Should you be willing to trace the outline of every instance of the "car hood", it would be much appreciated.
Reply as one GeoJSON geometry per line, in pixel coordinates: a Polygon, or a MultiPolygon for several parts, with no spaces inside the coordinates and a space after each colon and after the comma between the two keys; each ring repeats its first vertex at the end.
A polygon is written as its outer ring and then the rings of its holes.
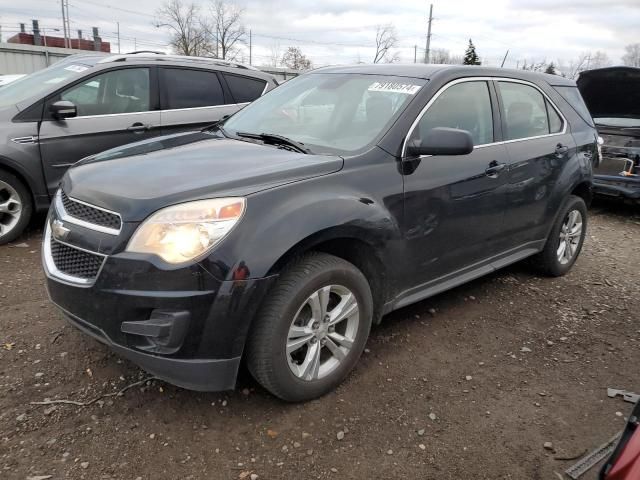
{"type": "Polygon", "coordinates": [[[640,68],[626,67],[611,67],[582,72],[577,80],[577,84],[583,98],[593,118],[604,117],[631,117],[640,118],[640,68]]]}
{"type": "Polygon", "coordinates": [[[258,191],[317,176],[329,174],[341,170],[344,159],[336,156],[308,155],[259,144],[219,137],[204,132],[191,132],[148,140],[107,151],[81,161],[68,171],[62,182],[62,187],[67,195],[79,200],[120,213],[125,221],[141,221],[153,212],[166,206],[193,200],[226,196],[245,196],[258,191]]]}

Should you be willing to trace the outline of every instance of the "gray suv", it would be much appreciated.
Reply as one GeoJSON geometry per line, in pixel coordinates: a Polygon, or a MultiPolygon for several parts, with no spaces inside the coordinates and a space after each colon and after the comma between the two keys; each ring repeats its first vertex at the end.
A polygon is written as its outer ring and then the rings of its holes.
{"type": "Polygon", "coordinates": [[[96,53],[75,55],[0,89],[0,245],[15,240],[27,225],[33,212],[46,210],[66,169],[82,158],[118,146],[156,136],[201,128],[235,112],[277,85],[275,78],[250,66],[214,59],[142,53],[107,56],[96,53]]]}

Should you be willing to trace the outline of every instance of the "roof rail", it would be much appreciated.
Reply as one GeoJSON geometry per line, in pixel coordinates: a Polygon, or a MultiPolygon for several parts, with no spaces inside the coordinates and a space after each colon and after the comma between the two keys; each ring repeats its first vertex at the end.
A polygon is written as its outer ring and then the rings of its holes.
{"type": "Polygon", "coordinates": [[[254,70],[260,70],[255,67],[241,63],[220,59],[208,57],[185,56],[181,55],[166,54],[162,52],[148,51],[141,51],[124,54],[113,55],[97,62],[102,63],[123,62],[128,60],[138,60],[143,58],[156,61],[178,61],[200,63],[204,63],[235,68],[254,70]]]}

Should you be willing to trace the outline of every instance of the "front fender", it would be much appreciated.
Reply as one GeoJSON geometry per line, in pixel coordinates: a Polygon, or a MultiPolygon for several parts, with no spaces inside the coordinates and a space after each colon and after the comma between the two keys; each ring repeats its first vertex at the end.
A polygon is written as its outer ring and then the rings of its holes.
{"type": "MultiPolygon", "coordinates": [[[[402,180],[398,176],[398,183],[388,190],[390,195],[384,196],[385,189],[367,188],[365,192],[366,179],[351,175],[333,174],[257,193],[248,197],[245,216],[237,227],[205,263],[204,267],[216,275],[228,280],[240,277],[259,278],[269,275],[272,269],[283,257],[297,248],[305,249],[321,242],[338,238],[354,238],[362,241],[374,248],[381,260],[386,261],[401,244],[401,234],[399,217],[402,213],[402,180]],[[371,191],[383,194],[378,198],[371,196],[371,191]]],[[[375,167],[368,170],[368,175],[375,171],[375,167]]],[[[386,183],[391,184],[390,179],[386,175],[386,183]]]]}

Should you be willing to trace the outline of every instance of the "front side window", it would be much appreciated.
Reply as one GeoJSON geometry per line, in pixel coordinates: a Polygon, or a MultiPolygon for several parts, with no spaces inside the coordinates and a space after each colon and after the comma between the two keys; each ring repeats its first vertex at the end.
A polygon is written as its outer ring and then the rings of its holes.
{"type": "Polygon", "coordinates": [[[453,128],[470,131],[475,146],[494,142],[492,107],[488,84],[484,81],[470,81],[456,84],[449,87],[438,96],[419,121],[417,127],[412,134],[412,140],[425,138],[429,130],[439,127],[453,128]]]}
{"type": "Polygon", "coordinates": [[[68,89],[59,95],[58,99],[72,102],[77,108],[79,117],[85,116],[128,113],[150,111],[150,84],[148,68],[131,68],[109,71],[92,77],[87,80],[68,89]]]}
{"type": "Polygon", "coordinates": [[[368,147],[387,130],[425,83],[423,79],[374,75],[315,73],[295,78],[262,96],[230,118],[224,125],[225,131],[234,136],[238,132],[278,134],[303,143],[314,153],[350,154],[368,147]]]}
{"type": "Polygon", "coordinates": [[[221,105],[225,104],[223,91],[220,82],[216,73],[211,71],[175,68],[161,68],[162,88],[164,95],[163,109],[174,109],[195,108],[221,105]]]}
{"type": "MultiPolygon", "coordinates": [[[[497,83],[505,115],[505,140],[513,140],[550,134],[549,118],[547,114],[547,102],[540,91],[529,85],[518,83],[501,81],[497,83]]],[[[554,129],[558,129],[558,121],[554,119],[554,129]]]]}

